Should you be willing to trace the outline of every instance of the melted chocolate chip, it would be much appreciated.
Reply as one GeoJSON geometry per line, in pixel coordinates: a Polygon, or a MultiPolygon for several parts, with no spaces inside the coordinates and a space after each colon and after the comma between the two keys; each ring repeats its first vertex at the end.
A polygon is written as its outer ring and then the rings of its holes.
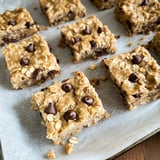
{"type": "Polygon", "coordinates": [[[68,16],[70,20],[74,20],[75,18],[75,13],[71,11],[69,11],[68,14],[68,16]]]}
{"type": "Polygon", "coordinates": [[[92,105],[94,100],[93,99],[93,98],[89,96],[86,96],[82,98],[82,101],[88,105],[88,106],[92,105]]]}
{"type": "Polygon", "coordinates": [[[97,46],[96,42],[92,40],[91,42],[90,40],[90,44],[92,49],[97,47],[97,46]]]}
{"type": "Polygon", "coordinates": [[[20,63],[22,66],[29,65],[30,61],[27,57],[23,57],[22,59],[21,57],[20,63]]]}
{"type": "Polygon", "coordinates": [[[9,20],[11,21],[8,21],[8,25],[10,25],[14,26],[18,23],[17,22],[13,20],[9,20]]]}
{"type": "Polygon", "coordinates": [[[10,38],[6,37],[3,37],[2,39],[5,43],[16,42],[17,42],[17,39],[10,38]]]}
{"type": "Polygon", "coordinates": [[[48,76],[51,77],[52,80],[55,76],[55,74],[58,72],[56,70],[52,70],[48,72],[48,76]]]}
{"type": "Polygon", "coordinates": [[[147,0],[143,0],[141,4],[141,6],[145,6],[149,5],[149,1],[147,0]]]}
{"type": "Polygon", "coordinates": [[[141,94],[139,93],[135,93],[137,94],[131,95],[135,98],[140,98],[141,96],[141,94]]]}
{"type": "Polygon", "coordinates": [[[34,52],[35,51],[35,47],[34,44],[30,43],[26,48],[27,51],[30,52],[34,52]]]}
{"type": "Polygon", "coordinates": [[[80,38],[76,37],[74,37],[70,40],[72,41],[72,45],[76,44],[76,43],[81,41],[80,38]]]}
{"type": "Polygon", "coordinates": [[[62,85],[62,89],[66,92],[70,92],[73,88],[73,87],[70,83],[66,83],[62,85]]]}
{"type": "Polygon", "coordinates": [[[137,82],[139,80],[136,74],[135,73],[131,73],[129,77],[129,81],[133,82],[137,82]]]}
{"type": "Polygon", "coordinates": [[[132,63],[135,64],[140,64],[142,60],[142,57],[138,55],[133,55],[132,58],[132,63]]]}
{"type": "Polygon", "coordinates": [[[25,26],[28,28],[31,28],[33,25],[34,24],[30,22],[26,22],[25,26]]]}
{"type": "Polygon", "coordinates": [[[32,74],[32,79],[35,79],[35,81],[38,75],[41,70],[42,69],[37,69],[39,68],[35,69],[33,73],[32,74]]]}
{"type": "Polygon", "coordinates": [[[53,103],[49,103],[47,109],[46,107],[44,111],[46,112],[44,113],[50,114],[54,114],[54,116],[57,112],[53,103]]]}
{"type": "Polygon", "coordinates": [[[91,32],[88,26],[87,25],[83,31],[82,29],[82,33],[83,35],[87,35],[91,34],[91,32]]]}
{"type": "Polygon", "coordinates": [[[68,110],[68,111],[64,113],[64,118],[66,121],[71,120],[77,120],[78,118],[78,116],[76,112],[72,110],[68,110]]]}
{"type": "Polygon", "coordinates": [[[103,29],[100,27],[99,26],[97,31],[99,34],[102,33],[103,29]]]}

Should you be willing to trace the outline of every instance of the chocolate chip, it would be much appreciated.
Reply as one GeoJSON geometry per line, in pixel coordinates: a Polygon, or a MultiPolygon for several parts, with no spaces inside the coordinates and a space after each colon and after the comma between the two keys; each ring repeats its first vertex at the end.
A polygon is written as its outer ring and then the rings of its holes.
{"type": "Polygon", "coordinates": [[[64,118],[66,121],[71,120],[77,120],[78,118],[78,116],[76,112],[72,110],[68,110],[68,111],[64,113],[64,118]]]}
{"type": "Polygon", "coordinates": [[[135,93],[137,94],[131,95],[135,98],[140,98],[141,96],[141,94],[139,93],[135,93]]]}
{"type": "Polygon", "coordinates": [[[20,61],[20,63],[22,66],[29,65],[30,61],[27,57],[22,57],[20,61]]]}
{"type": "Polygon", "coordinates": [[[35,47],[34,44],[30,43],[26,48],[27,51],[30,52],[34,52],[35,51],[35,47]]]}
{"type": "Polygon", "coordinates": [[[92,105],[94,100],[93,99],[93,98],[89,96],[86,96],[82,98],[82,101],[88,105],[88,106],[92,105]]]}
{"type": "Polygon", "coordinates": [[[129,81],[133,82],[137,82],[139,80],[136,74],[135,73],[131,73],[129,77],[129,81]]]}
{"type": "Polygon", "coordinates": [[[57,63],[59,64],[60,62],[58,58],[56,58],[57,63]]]}
{"type": "Polygon", "coordinates": [[[34,24],[30,22],[26,22],[25,26],[28,28],[31,28],[33,25],[34,24]]]}
{"type": "Polygon", "coordinates": [[[49,88],[46,87],[44,88],[42,88],[41,91],[44,91],[49,88]]]}
{"type": "Polygon", "coordinates": [[[132,30],[130,29],[132,29],[132,25],[130,21],[128,20],[127,19],[126,23],[128,27],[128,29],[132,30]]]}
{"type": "Polygon", "coordinates": [[[145,6],[149,5],[149,1],[147,0],[143,0],[141,4],[141,6],[145,6]]]}
{"type": "Polygon", "coordinates": [[[35,81],[38,75],[41,70],[42,69],[37,69],[39,68],[35,69],[33,73],[32,74],[32,79],[35,79],[35,81]]]}
{"type": "Polygon", "coordinates": [[[50,52],[52,52],[52,48],[48,42],[47,44],[50,52]]]}
{"type": "Polygon", "coordinates": [[[53,103],[49,103],[47,109],[46,107],[44,111],[46,112],[44,113],[50,114],[54,114],[54,116],[57,112],[53,103]]]}
{"type": "Polygon", "coordinates": [[[135,64],[140,64],[142,60],[142,57],[138,55],[133,55],[132,58],[132,63],[135,64]]]}
{"type": "Polygon", "coordinates": [[[62,85],[62,89],[66,92],[70,92],[73,88],[73,87],[70,83],[66,83],[62,85]]]}
{"type": "Polygon", "coordinates": [[[105,53],[106,53],[106,48],[96,48],[95,52],[96,56],[100,56],[105,53]]]}
{"type": "Polygon", "coordinates": [[[96,42],[92,40],[91,42],[90,40],[90,44],[92,49],[97,47],[97,46],[96,42]]]}
{"type": "Polygon", "coordinates": [[[51,77],[52,80],[55,76],[55,74],[58,72],[56,70],[52,70],[48,72],[48,76],[51,77]]]}
{"type": "Polygon", "coordinates": [[[160,89],[160,83],[157,87],[157,89],[160,89]]]}
{"type": "Polygon", "coordinates": [[[88,26],[87,25],[83,31],[82,29],[82,33],[83,35],[87,35],[91,34],[91,32],[88,26]]]}
{"type": "Polygon", "coordinates": [[[100,28],[99,26],[97,31],[99,34],[103,32],[101,31],[103,31],[101,27],[100,28]]]}
{"type": "Polygon", "coordinates": [[[48,7],[44,7],[44,11],[47,11],[49,8],[48,7]]]}
{"type": "Polygon", "coordinates": [[[70,20],[74,20],[75,18],[75,13],[71,11],[69,11],[68,14],[68,16],[70,20]]]}
{"type": "Polygon", "coordinates": [[[8,25],[10,25],[14,26],[18,23],[17,22],[13,20],[9,20],[11,21],[8,21],[8,25]]]}
{"type": "Polygon", "coordinates": [[[74,37],[70,40],[72,41],[72,45],[76,44],[76,43],[81,41],[80,38],[76,37],[74,37]]]}

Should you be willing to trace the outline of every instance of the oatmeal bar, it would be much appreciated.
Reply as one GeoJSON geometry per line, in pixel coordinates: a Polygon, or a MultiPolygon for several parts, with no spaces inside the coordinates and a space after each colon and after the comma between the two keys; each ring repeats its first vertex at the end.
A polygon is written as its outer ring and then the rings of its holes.
{"type": "Polygon", "coordinates": [[[25,40],[23,40],[17,43],[11,43],[5,48],[2,51],[3,54],[9,71],[11,83],[14,89],[24,88],[34,84],[40,84],[46,80],[48,79],[52,79],[60,74],[61,71],[59,66],[55,57],[50,51],[47,42],[40,36],[36,34],[31,37],[25,40]]]}
{"type": "Polygon", "coordinates": [[[83,5],[80,0],[39,0],[41,7],[46,16],[47,16],[49,23],[50,26],[55,26],[59,24],[60,23],[66,22],[68,21],[77,19],[85,16],[86,14],[86,10],[84,6],[83,5]]]}
{"type": "Polygon", "coordinates": [[[32,104],[32,109],[39,111],[44,125],[46,128],[46,138],[53,140],[54,144],[58,144],[70,136],[80,132],[83,127],[88,127],[95,124],[100,120],[104,118],[108,118],[110,116],[104,108],[103,109],[102,103],[95,90],[85,75],[81,72],[75,72],[74,77],[60,82],[56,82],[52,85],[34,94],[33,94],[31,102],[32,104]]]}
{"type": "Polygon", "coordinates": [[[116,40],[115,37],[108,28],[108,27],[102,24],[99,19],[98,20],[95,16],[91,16],[89,17],[81,20],[72,24],[62,27],[61,32],[61,38],[62,36],[61,43],[67,44],[70,48],[72,52],[74,57],[73,60],[76,63],[82,61],[82,60],[87,58],[92,57],[95,59],[104,54],[110,53],[114,53],[116,52],[116,48],[115,44],[116,40]]]}
{"type": "Polygon", "coordinates": [[[152,51],[154,51],[160,55],[160,32],[157,32],[153,38],[145,47],[148,49],[152,51]]]}
{"type": "Polygon", "coordinates": [[[160,29],[160,2],[157,0],[119,0],[116,6],[114,11],[115,15],[115,18],[123,24],[129,36],[133,36],[135,34],[143,33],[147,33],[150,31],[159,31],[160,29]]]}
{"type": "Polygon", "coordinates": [[[109,9],[115,6],[115,5],[117,1],[118,0],[91,0],[100,10],[109,9]]]}
{"type": "Polygon", "coordinates": [[[160,67],[154,59],[144,47],[139,47],[128,53],[121,54],[114,56],[109,59],[104,59],[104,63],[110,75],[112,80],[117,88],[119,89],[120,93],[123,98],[125,103],[129,108],[130,110],[135,109],[138,105],[147,103],[160,97],[160,67]]]}
{"type": "Polygon", "coordinates": [[[29,36],[35,34],[33,33],[37,33],[38,29],[38,25],[35,24],[29,12],[24,8],[16,8],[15,10],[11,11],[8,10],[4,12],[4,13],[0,15],[0,46],[2,46],[7,43],[14,42],[15,42],[21,39],[29,36]]]}

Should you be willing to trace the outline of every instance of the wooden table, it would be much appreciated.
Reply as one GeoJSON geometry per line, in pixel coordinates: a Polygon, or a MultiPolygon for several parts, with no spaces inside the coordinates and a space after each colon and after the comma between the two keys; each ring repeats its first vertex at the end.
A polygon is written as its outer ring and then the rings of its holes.
{"type": "Polygon", "coordinates": [[[118,157],[113,160],[160,160],[160,133],[159,133],[155,135],[141,143],[128,151],[124,153],[118,157]]]}

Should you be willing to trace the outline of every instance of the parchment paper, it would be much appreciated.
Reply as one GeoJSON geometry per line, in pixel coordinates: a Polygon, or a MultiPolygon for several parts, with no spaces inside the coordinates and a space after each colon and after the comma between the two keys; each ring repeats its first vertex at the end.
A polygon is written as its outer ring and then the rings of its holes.
{"type": "MultiPolygon", "coordinates": [[[[97,125],[93,127],[87,128],[77,135],[79,142],[75,147],[71,155],[66,155],[62,146],[53,146],[51,141],[47,140],[45,137],[45,128],[41,127],[39,114],[31,109],[30,99],[32,94],[49,85],[54,81],[51,80],[46,82],[40,86],[34,86],[21,90],[13,90],[9,81],[9,77],[1,52],[0,55],[0,136],[4,158],[6,160],[42,160],[47,159],[46,154],[50,149],[54,149],[57,156],[57,160],[69,160],[73,159],[80,160],[101,160],[112,156],[138,141],[150,133],[160,128],[160,99],[146,105],[144,105],[133,111],[128,111],[123,104],[121,99],[110,81],[102,82],[100,84],[96,89],[100,96],[105,107],[111,115],[109,119],[101,122],[97,125]]],[[[67,23],[56,27],[51,27],[46,31],[38,33],[44,36],[51,46],[54,53],[60,61],[60,65],[62,68],[62,75],[55,80],[59,81],[65,79],[71,76],[74,71],[80,70],[84,72],[89,79],[105,76],[105,69],[99,64],[104,57],[109,57],[110,55],[101,57],[97,60],[87,60],[83,63],[77,64],[72,64],[72,57],[68,48],[62,49],[57,46],[60,38],[60,27],[69,23],[67,23]],[[93,71],[88,69],[91,64],[97,64],[97,69],[93,71]]],[[[113,10],[99,11],[90,1],[81,0],[87,9],[87,16],[92,15],[96,15],[104,24],[108,26],[113,33],[121,36],[117,41],[117,54],[132,50],[140,44],[144,44],[152,38],[153,34],[147,35],[140,35],[132,37],[127,37],[124,29],[122,25],[114,19],[113,10]],[[127,45],[130,41],[134,44],[129,47],[127,45]],[[143,36],[145,39],[140,40],[143,36]]],[[[7,9],[11,10],[17,7],[26,7],[31,13],[35,21],[43,25],[48,25],[46,18],[42,13],[39,6],[38,0],[0,0],[0,13],[3,13],[7,9]]]]}

